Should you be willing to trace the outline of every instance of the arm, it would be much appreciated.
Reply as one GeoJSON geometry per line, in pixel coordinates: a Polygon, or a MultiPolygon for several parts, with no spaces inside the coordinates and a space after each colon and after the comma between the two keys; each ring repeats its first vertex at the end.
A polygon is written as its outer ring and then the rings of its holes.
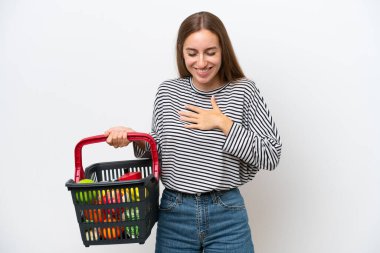
{"type": "MultiPolygon", "coordinates": [[[[152,119],[152,123],[150,135],[152,136],[156,143],[159,156],[160,158],[161,156],[161,145],[159,136],[161,121],[161,114],[159,110],[157,105],[158,101],[158,93],[155,100],[153,114],[152,119]]],[[[150,151],[150,147],[149,143],[142,141],[138,143],[137,142],[133,144],[134,149],[134,153],[136,157],[151,157],[150,151]]]]}
{"type": "Polygon", "coordinates": [[[239,158],[252,167],[258,169],[262,169],[273,170],[278,164],[280,159],[282,144],[275,124],[263,99],[255,87],[253,96],[249,103],[249,107],[245,113],[244,117],[246,118],[248,123],[244,126],[238,123],[233,123],[223,147],[224,151],[233,155],[239,158]]]}

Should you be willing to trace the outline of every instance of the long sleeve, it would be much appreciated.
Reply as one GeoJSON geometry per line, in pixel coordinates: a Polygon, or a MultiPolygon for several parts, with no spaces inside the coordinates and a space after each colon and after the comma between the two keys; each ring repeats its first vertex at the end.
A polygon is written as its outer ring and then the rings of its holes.
{"type": "MultiPolygon", "coordinates": [[[[152,123],[150,135],[152,136],[156,143],[159,156],[160,158],[161,156],[161,148],[159,135],[160,125],[159,121],[160,123],[159,117],[161,117],[161,114],[159,109],[157,105],[158,101],[158,93],[156,96],[152,118],[152,123]]],[[[144,157],[151,157],[150,151],[150,147],[149,143],[146,143],[145,148],[145,149],[140,148],[139,146],[134,143],[133,142],[134,153],[135,157],[139,158],[144,157]]]]}
{"type": "Polygon", "coordinates": [[[252,96],[246,96],[249,98],[248,107],[245,111],[244,120],[247,124],[243,124],[234,122],[232,127],[227,137],[223,147],[224,151],[232,155],[237,157],[247,164],[252,169],[260,169],[273,170],[278,164],[280,159],[282,146],[279,134],[265,102],[258,89],[254,87],[252,96]]]}

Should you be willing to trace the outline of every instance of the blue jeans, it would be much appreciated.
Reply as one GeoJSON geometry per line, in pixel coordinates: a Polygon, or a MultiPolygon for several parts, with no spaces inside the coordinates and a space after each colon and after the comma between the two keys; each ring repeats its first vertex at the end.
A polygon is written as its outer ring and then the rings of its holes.
{"type": "Polygon", "coordinates": [[[156,253],[253,253],[254,249],[246,210],[244,205],[244,201],[239,190],[236,188],[228,191],[214,192],[199,195],[193,194],[185,194],[166,189],[164,191],[161,198],[159,217],[157,228],[156,253]]]}

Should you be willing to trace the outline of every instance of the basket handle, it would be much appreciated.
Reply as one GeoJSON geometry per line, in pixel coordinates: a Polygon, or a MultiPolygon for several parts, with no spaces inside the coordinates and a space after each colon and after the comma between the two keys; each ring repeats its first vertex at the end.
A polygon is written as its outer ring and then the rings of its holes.
{"type": "MultiPolygon", "coordinates": [[[[108,138],[104,135],[98,135],[94,136],[85,138],[78,142],[75,148],[75,168],[74,181],[77,183],[84,178],[84,172],[82,162],[82,149],[85,145],[97,143],[101,142],[105,142],[108,138]]],[[[142,140],[148,142],[150,145],[152,159],[153,173],[158,182],[160,172],[158,155],[157,148],[155,141],[151,135],[144,133],[134,132],[129,132],[127,135],[127,140],[132,141],[142,140]]]]}

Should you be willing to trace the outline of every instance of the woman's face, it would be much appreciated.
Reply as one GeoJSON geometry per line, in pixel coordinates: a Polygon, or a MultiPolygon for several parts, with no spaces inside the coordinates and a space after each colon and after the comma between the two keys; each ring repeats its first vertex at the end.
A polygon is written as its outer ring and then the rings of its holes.
{"type": "Polygon", "coordinates": [[[184,43],[183,52],[186,68],[191,73],[195,87],[203,91],[208,91],[216,89],[222,85],[218,73],[220,69],[222,61],[221,49],[217,35],[205,29],[189,34],[184,43]]]}

